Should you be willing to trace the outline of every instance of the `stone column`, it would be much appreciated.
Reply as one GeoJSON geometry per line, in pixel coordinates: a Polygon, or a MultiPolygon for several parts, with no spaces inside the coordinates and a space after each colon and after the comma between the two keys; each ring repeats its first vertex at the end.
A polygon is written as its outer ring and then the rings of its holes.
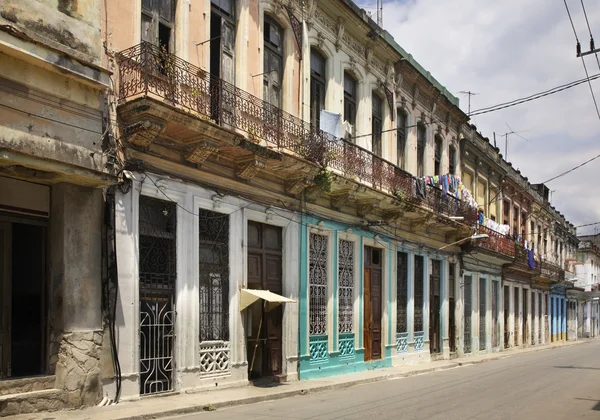
{"type": "Polygon", "coordinates": [[[51,188],[50,251],[52,286],[52,299],[56,306],[52,308],[52,340],[59,350],[56,365],[56,387],[65,391],[65,398],[69,406],[73,407],[95,405],[100,401],[102,390],[100,374],[100,354],[103,340],[102,329],[101,299],[102,291],[102,247],[103,200],[101,190],[82,187],[69,184],[57,184],[51,188]]]}

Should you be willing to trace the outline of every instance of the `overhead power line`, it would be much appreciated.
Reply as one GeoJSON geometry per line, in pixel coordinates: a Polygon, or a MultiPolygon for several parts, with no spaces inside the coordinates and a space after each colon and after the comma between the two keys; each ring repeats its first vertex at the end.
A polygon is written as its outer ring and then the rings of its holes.
{"type": "Polygon", "coordinates": [[[469,114],[470,117],[488,113],[504,109],[545,97],[574,87],[584,83],[600,78],[600,73],[562,85],[518,99],[475,110],[469,114]]]}
{"type": "Polygon", "coordinates": [[[578,228],[591,226],[600,224],[600,222],[594,222],[596,223],[591,223],[575,226],[575,228],[578,228]]]}
{"type": "Polygon", "coordinates": [[[543,182],[544,184],[559,178],[570,173],[595,160],[599,158],[600,158],[600,154],[568,170],[558,175],[543,182]]]}

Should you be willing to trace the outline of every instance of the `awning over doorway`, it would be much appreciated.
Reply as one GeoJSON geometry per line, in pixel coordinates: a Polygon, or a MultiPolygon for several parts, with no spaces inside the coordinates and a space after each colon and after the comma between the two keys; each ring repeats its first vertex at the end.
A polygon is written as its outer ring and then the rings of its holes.
{"type": "Polygon", "coordinates": [[[240,311],[244,310],[253,303],[260,299],[264,300],[266,303],[266,307],[268,311],[273,309],[282,303],[296,303],[296,301],[280,295],[271,292],[267,290],[244,289],[240,289],[240,311]]]}

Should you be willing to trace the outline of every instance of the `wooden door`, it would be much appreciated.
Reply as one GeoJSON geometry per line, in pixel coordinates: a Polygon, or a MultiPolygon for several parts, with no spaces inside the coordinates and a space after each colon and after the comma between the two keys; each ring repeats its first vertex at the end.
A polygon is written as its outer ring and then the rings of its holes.
{"type": "Polygon", "coordinates": [[[0,378],[6,378],[11,376],[10,368],[11,352],[11,282],[12,278],[11,271],[11,244],[12,240],[11,231],[11,225],[8,223],[0,223],[0,320],[0,378]]]}
{"type": "MultiPolygon", "coordinates": [[[[282,228],[256,222],[249,222],[248,227],[248,287],[252,289],[267,290],[277,294],[283,294],[282,281],[282,228]]],[[[281,305],[270,311],[262,304],[262,309],[254,312],[262,318],[262,326],[259,341],[259,351],[257,355],[260,359],[254,362],[261,368],[251,371],[254,377],[274,376],[282,373],[282,324],[283,310],[281,305]]],[[[252,340],[256,340],[256,336],[249,338],[248,352],[255,350],[252,340]]],[[[260,319],[252,322],[255,328],[260,323],[260,319]]]]}
{"type": "Polygon", "coordinates": [[[365,361],[372,360],[381,359],[382,355],[381,346],[382,348],[382,252],[379,248],[365,247],[364,278],[364,333],[365,361]]]}

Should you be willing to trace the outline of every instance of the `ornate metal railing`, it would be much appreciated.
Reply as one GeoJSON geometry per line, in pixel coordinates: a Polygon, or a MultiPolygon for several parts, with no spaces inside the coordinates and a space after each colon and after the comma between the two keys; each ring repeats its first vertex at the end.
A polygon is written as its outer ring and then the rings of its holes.
{"type": "Polygon", "coordinates": [[[541,275],[552,280],[557,281],[563,281],[565,277],[564,270],[558,265],[545,261],[541,261],[539,264],[541,271],[541,275]]]}
{"type": "Polygon", "coordinates": [[[270,147],[291,152],[300,157],[329,169],[347,178],[351,178],[385,192],[400,196],[410,201],[430,207],[433,211],[472,220],[476,217],[475,211],[466,204],[449,195],[442,198],[442,191],[433,187],[428,189],[428,198],[422,201],[416,200],[414,177],[390,162],[344,139],[337,138],[317,129],[310,124],[250,94],[171,54],[148,42],[144,42],[117,54],[119,73],[119,103],[133,97],[153,95],[165,99],[171,104],[227,128],[246,132],[250,138],[265,142],[270,147]]]}
{"type": "Polygon", "coordinates": [[[478,240],[474,243],[477,247],[501,254],[511,257],[515,257],[515,241],[511,238],[487,227],[481,225],[477,227],[478,234],[487,234],[488,238],[478,240]]]}

